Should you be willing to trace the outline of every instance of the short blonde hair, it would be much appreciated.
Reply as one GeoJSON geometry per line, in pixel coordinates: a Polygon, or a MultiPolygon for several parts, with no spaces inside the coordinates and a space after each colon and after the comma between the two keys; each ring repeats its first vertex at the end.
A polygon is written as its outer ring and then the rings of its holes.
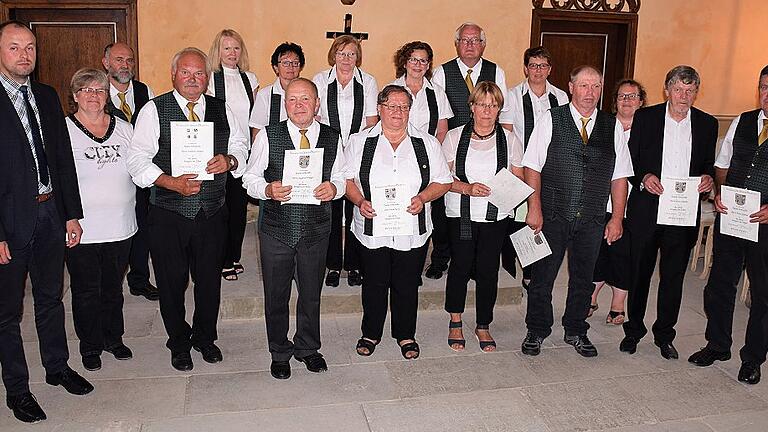
{"type": "Polygon", "coordinates": [[[328,51],[328,64],[331,66],[335,66],[336,62],[336,53],[346,46],[352,44],[355,48],[357,53],[355,66],[360,67],[362,63],[362,48],[360,40],[350,35],[342,35],[334,39],[334,40],[328,51]]]}
{"type": "Polygon", "coordinates": [[[231,29],[223,29],[215,37],[209,52],[208,60],[209,62],[209,69],[213,72],[217,72],[221,71],[221,57],[220,53],[222,40],[225,37],[230,37],[236,40],[240,44],[241,50],[240,58],[237,65],[241,72],[249,70],[249,58],[247,49],[243,39],[239,33],[231,29]]]}

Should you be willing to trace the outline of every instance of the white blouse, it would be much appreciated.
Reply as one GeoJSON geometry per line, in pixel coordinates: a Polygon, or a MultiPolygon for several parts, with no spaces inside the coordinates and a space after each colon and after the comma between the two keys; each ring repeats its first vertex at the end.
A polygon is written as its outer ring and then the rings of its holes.
{"type": "Polygon", "coordinates": [[[329,83],[335,82],[337,87],[337,104],[342,141],[345,147],[349,138],[354,110],[354,81],[362,82],[363,90],[363,109],[361,123],[359,130],[362,131],[365,127],[365,117],[378,116],[377,107],[378,85],[376,79],[371,75],[357,68],[353,72],[353,80],[348,83],[346,87],[342,87],[337,79],[336,66],[315,75],[312,80],[318,88],[318,94],[321,101],[319,110],[320,122],[329,125],[331,124],[327,105],[327,95],[329,83]]]}
{"type": "Polygon", "coordinates": [[[285,92],[281,85],[279,77],[273,84],[267,87],[259,89],[254,102],[254,106],[249,119],[249,126],[260,130],[265,128],[269,124],[271,112],[271,107],[272,93],[280,96],[280,103],[279,105],[280,117],[279,121],[287,120],[287,113],[285,109],[285,92]]]}
{"type": "MultiPolygon", "coordinates": [[[[226,95],[226,103],[230,108],[237,118],[238,124],[242,132],[246,137],[250,137],[250,132],[248,128],[250,113],[250,101],[248,96],[245,91],[239,69],[232,69],[222,65],[223,70],[226,95]]],[[[250,83],[250,92],[258,88],[259,82],[256,76],[251,71],[244,71],[250,83]]],[[[211,73],[207,94],[214,95],[215,81],[211,73]]]]}
{"type": "Polygon", "coordinates": [[[444,89],[440,86],[434,85],[424,77],[422,87],[415,96],[406,85],[405,74],[391,83],[393,85],[398,85],[404,87],[413,98],[413,102],[409,114],[409,123],[415,127],[423,130],[428,133],[429,128],[430,114],[427,96],[425,89],[428,88],[434,90],[436,100],[439,120],[452,118],[454,115],[444,89]]]}

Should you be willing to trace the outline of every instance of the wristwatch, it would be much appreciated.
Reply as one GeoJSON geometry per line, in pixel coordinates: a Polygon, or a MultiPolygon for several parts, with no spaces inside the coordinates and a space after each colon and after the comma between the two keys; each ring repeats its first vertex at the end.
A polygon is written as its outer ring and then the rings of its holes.
{"type": "Polygon", "coordinates": [[[229,171],[231,171],[237,168],[238,162],[237,164],[237,160],[234,156],[230,155],[227,155],[229,168],[229,171]]]}

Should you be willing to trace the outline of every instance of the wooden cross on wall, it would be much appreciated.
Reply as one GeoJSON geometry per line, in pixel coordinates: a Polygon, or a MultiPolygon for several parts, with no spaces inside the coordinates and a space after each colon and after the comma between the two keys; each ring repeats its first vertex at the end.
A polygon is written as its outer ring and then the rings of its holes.
{"type": "Polygon", "coordinates": [[[340,32],[330,31],[326,33],[326,39],[334,39],[337,37],[344,35],[350,35],[360,40],[368,40],[368,33],[360,33],[362,32],[354,33],[351,31],[352,23],[352,14],[346,13],[344,19],[344,30],[340,32]]]}

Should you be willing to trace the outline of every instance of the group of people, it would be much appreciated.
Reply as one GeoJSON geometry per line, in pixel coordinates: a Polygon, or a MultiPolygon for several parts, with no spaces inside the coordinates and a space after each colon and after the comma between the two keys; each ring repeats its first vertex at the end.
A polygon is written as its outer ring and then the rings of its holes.
{"type": "MultiPolygon", "coordinates": [[[[515,252],[508,235],[526,226],[545,236],[553,253],[522,270],[528,297],[522,353],[537,356],[553,327],[552,287],[568,250],[568,293],[562,322],[565,342],[586,358],[598,355],[587,334],[600,288],[610,285],[614,296],[605,322],[625,327],[620,350],[632,354],[647,331],[644,320],[651,277],[661,254],[654,340],[664,358],[679,357],[673,344],[686,267],[697,229],[656,223],[662,177],[701,177],[699,193],[713,193],[716,210],[725,213],[718,188],[728,185],[759,191],[768,203],[768,156],[761,145],[768,137],[768,66],[759,73],[760,107],[735,119],[716,161],[717,120],[693,106],[701,82],[698,73],[687,65],[669,71],[664,84],[667,101],[647,108],[644,86],[628,78],[618,83],[613,94],[605,92],[602,72],[588,65],[571,70],[568,95],[548,82],[553,60],[544,46],[527,49],[522,59],[526,80],[508,91],[503,69],[483,56],[487,36],[477,24],[463,23],[455,32],[456,58],[434,68],[432,47],[421,41],[405,43],[394,56],[396,80],[380,89],[374,77],[362,70],[362,43],[348,34],[335,38],[328,52],[329,68],[308,79],[299,77],[306,61],[301,46],[291,42],[280,43],[271,57],[275,83],[262,88],[248,68],[248,54],[242,36],[226,29],[216,35],[209,54],[191,46],[176,53],[171,62],[172,91],[156,96],[147,85],[134,79],[134,52],[124,43],[109,44],[104,51],[103,69],[79,69],[71,79],[72,113],[65,117],[54,89],[29,79],[36,62],[36,37],[21,21],[0,23],[0,136],[0,361],[7,404],[19,421],[36,422],[46,417],[30,390],[19,328],[26,275],[30,275],[46,382],[76,394],[88,394],[94,386],[69,367],[62,300],[63,262],[70,273],[73,318],[85,370],[99,370],[103,351],[122,361],[134,355],[123,342],[123,279],[127,271],[130,293],[159,301],[173,368],[184,372],[193,369],[192,348],[211,364],[224,360],[215,342],[222,280],[233,281],[245,270],[240,263],[248,196],[260,203],[258,230],[272,377],[289,379],[293,357],[314,373],[328,370],[320,349],[320,296],[323,285],[337,286],[344,269],[350,285],[362,285],[363,316],[356,354],[370,357],[382,340],[387,312],[391,312],[391,333],[406,360],[420,357],[416,339],[418,292],[423,276],[439,280],[447,270],[445,308],[449,316],[447,344],[456,352],[466,348],[462,319],[469,280],[475,280],[475,334],[484,353],[497,349],[491,332],[500,266],[515,274],[515,252]],[[173,129],[181,122],[212,123],[214,156],[206,163],[207,180],[172,170],[173,129]],[[502,170],[508,170],[535,190],[528,200],[511,212],[490,203],[488,181],[502,170]],[[295,190],[283,177],[297,150],[301,167],[316,166],[322,180],[312,191],[295,190]],[[377,217],[379,195],[408,204],[397,226],[377,217]],[[294,280],[298,291],[295,334],[289,339],[289,301],[294,280]],[[185,292],[191,278],[194,288],[193,323],[186,322],[185,292]],[[614,114],[597,109],[601,99],[612,100],[614,114]],[[149,254],[157,287],[149,282],[149,254]],[[424,272],[430,240],[433,254],[424,272]]],[[[738,380],[757,384],[768,347],[767,234],[761,225],[757,244],[716,233],[714,267],[704,293],[708,344],[688,360],[703,367],[729,358],[736,287],[744,264],[752,284],[752,304],[738,380]]],[[[761,224],[768,222],[767,204],[752,219],[761,224]]]]}

